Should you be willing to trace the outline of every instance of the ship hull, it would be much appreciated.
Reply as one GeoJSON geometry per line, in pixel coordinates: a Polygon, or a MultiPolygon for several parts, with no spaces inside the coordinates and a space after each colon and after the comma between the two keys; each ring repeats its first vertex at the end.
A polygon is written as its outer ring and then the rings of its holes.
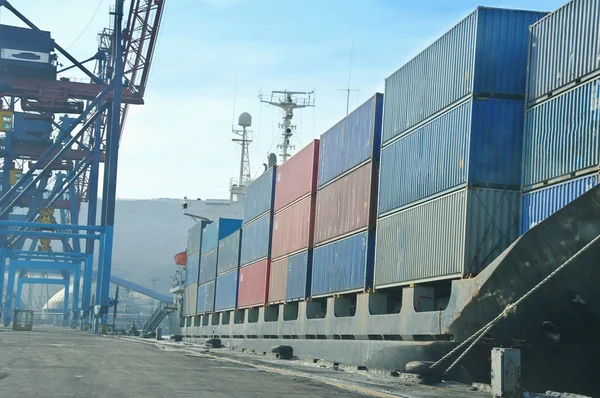
{"type": "Polygon", "coordinates": [[[600,187],[595,187],[526,233],[477,276],[470,279],[450,281],[450,294],[442,309],[426,311],[419,304],[422,286],[408,286],[395,290],[397,307],[389,305],[389,290],[334,297],[188,318],[182,332],[187,339],[196,340],[217,337],[229,348],[267,353],[275,345],[290,345],[297,356],[391,371],[404,369],[409,361],[437,361],[459,343],[467,339],[526,294],[527,299],[491,329],[448,378],[468,382],[489,382],[491,347],[513,347],[521,349],[523,387],[531,391],[554,390],[600,396],[600,386],[594,373],[600,359],[600,290],[597,286],[600,279],[600,244],[593,242],[600,233],[600,187]],[[566,266],[550,278],[551,274],[567,262],[566,266]],[[396,307],[399,313],[387,313],[396,307]]]}

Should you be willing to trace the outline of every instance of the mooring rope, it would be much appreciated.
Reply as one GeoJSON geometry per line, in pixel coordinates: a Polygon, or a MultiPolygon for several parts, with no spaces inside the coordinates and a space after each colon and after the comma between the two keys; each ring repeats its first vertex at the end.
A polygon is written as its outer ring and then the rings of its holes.
{"type": "Polygon", "coordinates": [[[516,312],[519,305],[570,264],[594,244],[600,240],[600,235],[599,235],[591,241],[545,278],[515,302],[506,306],[506,308],[491,321],[468,338],[435,363],[428,369],[427,374],[441,366],[441,364],[461,350],[465,346],[469,345],[462,353],[441,375],[444,375],[454,368],[486,333],[502,320],[507,318],[516,312]]]}

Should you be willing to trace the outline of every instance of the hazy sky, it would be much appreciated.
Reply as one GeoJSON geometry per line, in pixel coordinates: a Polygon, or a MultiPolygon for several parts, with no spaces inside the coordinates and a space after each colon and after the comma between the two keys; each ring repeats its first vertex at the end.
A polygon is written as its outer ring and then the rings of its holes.
{"type": "MultiPolygon", "coordinates": [[[[345,115],[346,93],[337,90],[348,86],[351,45],[354,40],[351,87],[360,91],[351,93],[351,108],[363,102],[378,91],[383,92],[384,79],[468,14],[478,5],[550,11],[563,4],[565,0],[463,0],[285,0],[167,0],[144,106],[135,107],[130,112],[121,146],[117,196],[124,198],[187,197],[196,198],[223,198],[228,196],[229,179],[238,175],[240,147],[231,142],[235,84],[237,78],[235,115],[247,110],[253,117],[254,142],[250,146],[251,167],[253,174],[259,172],[268,153],[277,150],[280,110],[259,103],[258,94],[283,89],[316,92],[316,108],[296,112],[297,134],[291,139],[297,150],[325,131],[345,115]]],[[[108,24],[108,11],[114,0],[11,0],[12,4],[42,29],[51,31],[54,39],[79,59],[87,59],[96,52],[98,32],[108,24]]],[[[0,9],[0,24],[19,24],[6,9],[0,9]]]]}

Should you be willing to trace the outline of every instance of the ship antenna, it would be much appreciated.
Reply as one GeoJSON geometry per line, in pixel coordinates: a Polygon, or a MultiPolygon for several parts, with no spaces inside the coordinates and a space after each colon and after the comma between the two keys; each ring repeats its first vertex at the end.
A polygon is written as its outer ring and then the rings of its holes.
{"type": "Polygon", "coordinates": [[[291,155],[290,151],[296,147],[290,144],[290,139],[296,126],[291,124],[294,109],[310,107],[314,107],[314,90],[310,92],[284,91],[272,91],[270,96],[259,94],[260,101],[282,109],[284,113],[283,122],[278,125],[281,130],[281,142],[277,147],[281,149],[280,156],[283,164],[291,155]]]}
{"type": "Polygon", "coordinates": [[[358,92],[360,90],[356,89],[352,89],[351,86],[351,75],[353,59],[354,43],[354,38],[353,36],[351,45],[350,56],[349,71],[347,87],[342,89],[338,89],[338,91],[346,91],[347,95],[346,108],[346,117],[349,113],[349,105],[350,91],[354,91],[358,92]]]}

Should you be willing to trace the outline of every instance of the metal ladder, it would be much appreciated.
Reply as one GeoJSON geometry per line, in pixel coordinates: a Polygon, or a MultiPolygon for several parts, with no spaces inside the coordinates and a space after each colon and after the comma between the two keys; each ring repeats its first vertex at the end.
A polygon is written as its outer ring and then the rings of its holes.
{"type": "Polygon", "coordinates": [[[165,317],[169,314],[177,310],[177,306],[173,303],[169,303],[161,302],[144,325],[142,333],[142,337],[152,333],[156,331],[157,328],[165,317]]]}

